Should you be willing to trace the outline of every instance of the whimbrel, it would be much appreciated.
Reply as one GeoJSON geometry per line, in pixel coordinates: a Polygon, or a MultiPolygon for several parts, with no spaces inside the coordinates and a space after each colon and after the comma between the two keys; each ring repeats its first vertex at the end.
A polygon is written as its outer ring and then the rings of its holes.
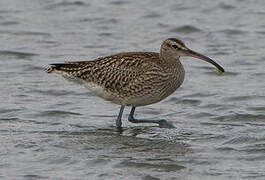
{"type": "Polygon", "coordinates": [[[122,123],[121,119],[125,105],[132,107],[128,120],[133,123],[157,123],[161,127],[174,127],[172,124],[165,120],[158,120],[138,119],[134,118],[135,107],[148,105],[156,103],[164,99],[173,93],[177,89],[180,87],[184,80],[185,71],[179,59],[183,56],[191,56],[205,61],[215,66],[220,72],[224,72],[224,70],[221,66],[211,59],[187,48],[183,42],[174,38],[170,38],[163,41],[160,49],[160,53],[152,52],[133,52],[121,53],[105,57],[103,57],[90,61],[86,61],[70,62],[50,64],[52,66],[47,69],[47,73],[55,73],[60,74],[69,80],[82,84],[96,95],[106,100],[121,106],[116,122],[117,128],[121,128],[122,123]]]}

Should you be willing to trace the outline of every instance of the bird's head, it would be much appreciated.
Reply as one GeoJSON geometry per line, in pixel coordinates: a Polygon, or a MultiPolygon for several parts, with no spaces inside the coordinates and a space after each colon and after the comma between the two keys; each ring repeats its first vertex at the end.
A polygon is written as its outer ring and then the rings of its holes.
{"type": "Polygon", "coordinates": [[[218,64],[213,60],[208,57],[194,51],[186,47],[186,46],[182,41],[175,38],[170,38],[168,39],[167,39],[162,43],[160,52],[162,56],[167,56],[175,58],[173,59],[178,59],[183,56],[188,56],[203,60],[213,65],[217,68],[219,72],[224,72],[224,69],[218,64]]]}

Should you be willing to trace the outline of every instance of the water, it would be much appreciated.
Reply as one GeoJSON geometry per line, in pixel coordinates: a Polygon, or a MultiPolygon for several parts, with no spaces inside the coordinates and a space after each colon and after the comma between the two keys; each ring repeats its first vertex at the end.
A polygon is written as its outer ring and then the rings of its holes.
{"type": "Polygon", "coordinates": [[[141,179],[145,180],[168,179],[264,179],[265,173],[265,51],[265,18],[264,1],[225,0],[219,1],[161,1],[157,0],[131,1],[84,1],[57,0],[51,1],[19,0],[5,1],[1,0],[0,5],[0,103],[0,179],[141,179]],[[90,60],[97,57],[127,51],[158,51],[162,41],[170,36],[182,39],[188,47],[211,57],[222,65],[227,72],[219,77],[212,66],[203,62],[190,58],[182,58],[186,71],[186,79],[181,88],[168,98],[160,103],[136,109],[136,116],[143,118],[165,118],[174,123],[177,129],[163,129],[154,125],[130,124],[126,119],[130,109],[125,110],[123,119],[124,131],[120,135],[115,129],[115,121],[120,107],[110,104],[94,96],[84,88],[70,83],[59,77],[45,73],[43,69],[50,63],[68,60],[90,60]]]}

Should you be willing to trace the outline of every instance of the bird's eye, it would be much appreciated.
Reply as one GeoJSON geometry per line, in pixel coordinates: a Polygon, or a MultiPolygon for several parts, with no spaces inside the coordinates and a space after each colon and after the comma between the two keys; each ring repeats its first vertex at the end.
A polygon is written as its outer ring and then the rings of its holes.
{"type": "Polygon", "coordinates": [[[180,49],[177,45],[173,44],[172,47],[176,49],[180,49]]]}

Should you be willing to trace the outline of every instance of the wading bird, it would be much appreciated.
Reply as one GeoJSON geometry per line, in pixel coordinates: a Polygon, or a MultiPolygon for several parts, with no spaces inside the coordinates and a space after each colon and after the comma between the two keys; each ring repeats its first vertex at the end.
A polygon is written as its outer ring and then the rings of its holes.
{"type": "Polygon", "coordinates": [[[172,124],[165,120],[160,120],[138,119],[134,118],[134,114],[136,107],[148,105],[156,103],[166,98],[178,89],[184,81],[185,72],[183,66],[180,61],[180,57],[185,56],[189,56],[203,60],[215,66],[219,72],[224,72],[224,70],[221,66],[211,59],[187,48],[183,42],[174,38],[170,38],[163,41],[160,49],[160,53],[152,52],[133,52],[121,53],[105,57],[103,57],[90,61],[85,61],[58,63],[51,64],[51,65],[47,70],[48,73],[57,73],[70,80],[82,84],[96,95],[106,100],[121,106],[116,122],[117,128],[121,128],[122,123],[121,119],[125,105],[132,107],[128,120],[133,123],[157,123],[161,127],[174,127],[172,124]]]}

